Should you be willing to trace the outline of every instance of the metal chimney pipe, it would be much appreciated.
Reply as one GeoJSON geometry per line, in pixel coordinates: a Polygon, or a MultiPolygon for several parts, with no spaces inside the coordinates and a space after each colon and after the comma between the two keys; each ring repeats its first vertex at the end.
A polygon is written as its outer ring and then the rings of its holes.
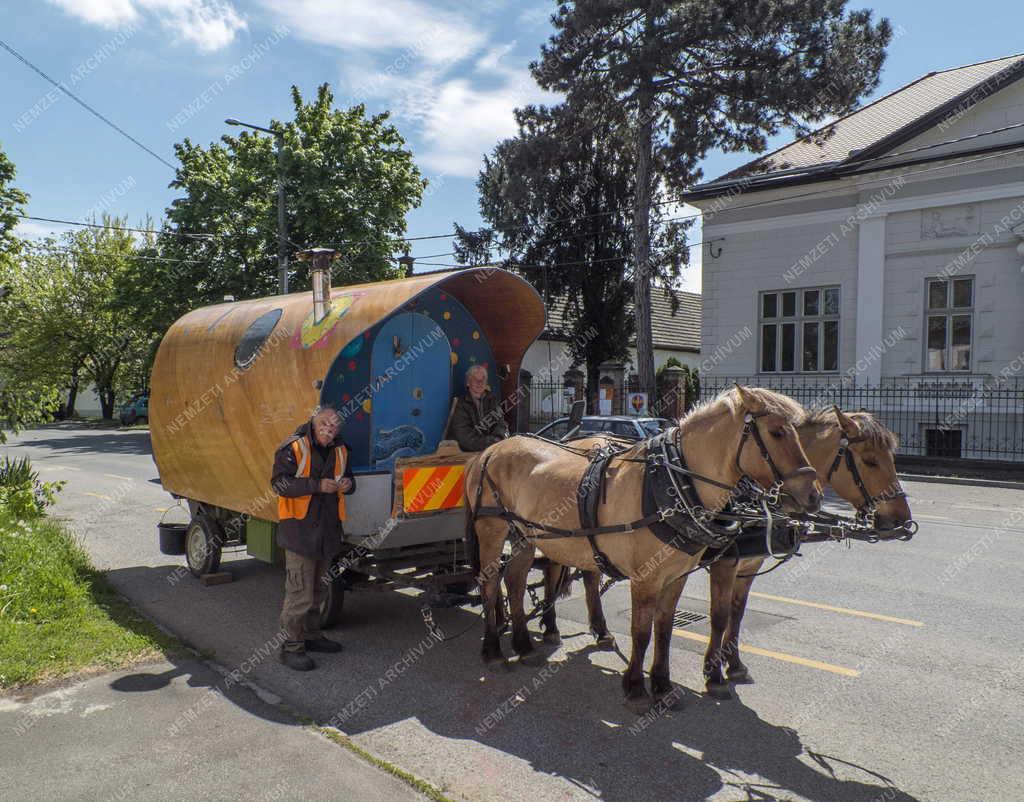
{"type": "Polygon", "coordinates": [[[311,263],[310,269],[313,299],[314,322],[322,320],[329,310],[331,305],[330,297],[331,271],[331,262],[341,255],[340,251],[324,248],[313,248],[298,252],[296,256],[301,261],[307,261],[311,263]]]}

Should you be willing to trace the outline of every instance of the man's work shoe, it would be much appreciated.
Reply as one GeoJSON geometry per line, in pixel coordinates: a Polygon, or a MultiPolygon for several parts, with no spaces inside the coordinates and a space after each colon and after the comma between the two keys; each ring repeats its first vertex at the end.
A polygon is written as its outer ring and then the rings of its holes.
{"type": "Polygon", "coordinates": [[[315,662],[305,652],[287,651],[283,650],[279,652],[279,658],[282,663],[293,670],[300,671],[308,671],[315,668],[315,662]]]}
{"type": "Polygon", "coordinates": [[[334,653],[341,652],[343,648],[341,644],[322,636],[318,638],[305,640],[305,647],[308,651],[312,651],[328,653],[334,653]]]}

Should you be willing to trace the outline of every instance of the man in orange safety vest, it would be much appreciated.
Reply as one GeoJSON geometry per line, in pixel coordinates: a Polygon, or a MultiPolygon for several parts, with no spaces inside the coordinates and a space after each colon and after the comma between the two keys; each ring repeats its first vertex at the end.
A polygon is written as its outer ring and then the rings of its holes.
{"type": "Polygon", "coordinates": [[[294,670],[306,671],[316,667],[306,651],[339,652],[342,645],[324,636],[319,626],[320,608],[326,588],[326,574],[342,545],[342,523],[345,518],[345,496],[355,491],[355,481],[348,458],[348,448],[341,439],[341,419],[335,409],[325,405],[277,449],[271,481],[272,487],[279,496],[277,542],[285,551],[286,586],[280,622],[286,639],[281,648],[280,661],[294,670]]]}

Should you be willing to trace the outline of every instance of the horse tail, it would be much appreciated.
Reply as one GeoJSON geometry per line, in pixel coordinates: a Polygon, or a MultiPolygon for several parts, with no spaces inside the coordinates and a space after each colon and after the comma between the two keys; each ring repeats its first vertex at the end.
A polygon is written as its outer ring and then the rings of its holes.
{"type": "Polygon", "coordinates": [[[554,585],[552,595],[554,599],[566,598],[570,595],[574,572],[569,566],[562,565],[559,575],[554,585]]]}
{"type": "MultiPolygon", "coordinates": [[[[470,482],[466,481],[464,485],[464,500],[465,520],[464,540],[469,561],[475,577],[479,577],[481,573],[481,562],[479,542],[475,526],[476,518],[476,507],[469,495],[470,482]]],[[[471,463],[467,465],[466,473],[468,477],[471,463]]],[[[477,481],[483,482],[482,471],[477,481]]]]}

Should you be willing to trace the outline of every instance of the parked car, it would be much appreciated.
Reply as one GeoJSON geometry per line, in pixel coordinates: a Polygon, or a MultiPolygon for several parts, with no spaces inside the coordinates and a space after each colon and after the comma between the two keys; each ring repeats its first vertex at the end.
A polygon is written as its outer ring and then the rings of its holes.
{"type": "MultiPolygon", "coordinates": [[[[645,439],[659,433],[669,427],[670,423],[667,419],[661,418],[625,416],[583,416],[579,434],[583,435],[598,433],[609,434],[636,441],[645,439]]],[[[536,434],[547,439],[559,440],[568,432],[569,417],[558,419],[538,430],[536,434]]]]}
{"type": "Polygon", "coordinates": [[[137,423],[148,423],[148,408],[149,392],[135,393],[122,407],[120,411],[120,420],[123,425],[131,425],[137,423]]]}

